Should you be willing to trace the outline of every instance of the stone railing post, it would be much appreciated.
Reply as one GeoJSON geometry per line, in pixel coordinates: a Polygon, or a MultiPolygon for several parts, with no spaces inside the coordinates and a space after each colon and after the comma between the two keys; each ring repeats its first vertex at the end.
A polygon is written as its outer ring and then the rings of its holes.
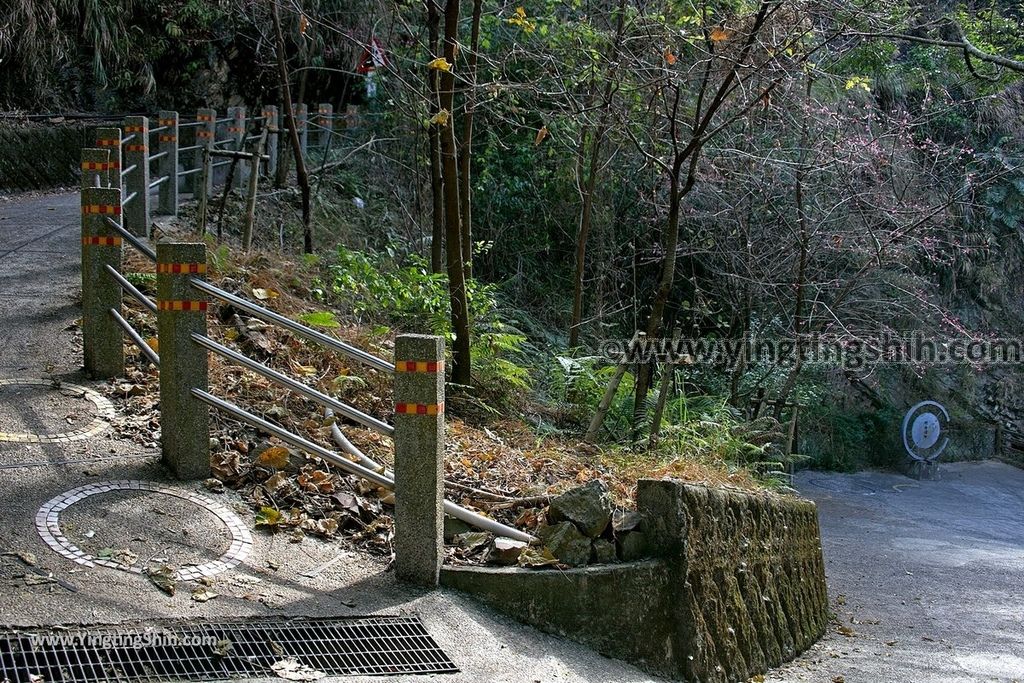
{"type": "Polygon", "coordinates": [[[318,130],[319,136],[319,145],[322,149],[326,150],[329,146],[333,131],[333,105],[329,103],[321,103],[318,107],[318,114],[317,123],[320,127],[318,130]]]}
{"type": "Polygon", "coordinates": [[[441,337],[418,335],[400,335],[395,342],[395,362],[396,370],[394,386],[395,414],[395,565],[397,579],[425,587],[436,587],[443,558],[443,486],[444,418],[444,344],[441,337]]]}
{"type": "Polygon", "coordinates": [[[83,148],[81,152],[81,188],[107,187],[109,183],[109,166],[110,150],[103,148],[83,148]]]}
{"type": "Polygon", "coordinates": [[[157,322],[161,364],[160,375],[161,448],[164,461],[178,479],[197,479],[210,477],[209,410],[207,405],[193,397],[191,389],[208,390],[208,353],[191,339],[193,333],[205,336],[207,332],[206,301],[190,283],[191,278],[204,275],[206,271],[206,249],[204,243],[172,243],[162,242],[157,244],[157,322]]]}
{"type": "Polygon", "coordinates": [[[179,190],[178,177],[179,119],[177,111],[159,111],[159,126],[165,128],[158,133],[159,153],[166,153],[159,160],[158,168],[160,177],[169,176],[159,187],[159,212],[164,215],[177,215],[178,197],[179,190]]]}
{"type": "MultiPolygon", "coordinates": [[[[244,146],[246,134],[246,110],[244,106],[228,107],[228,115],[230,119],[227,128],[228,137],[232,140],[231,149],[238,151],[244,151],[244,146]]],[[[236,161],[232,184],[236,188],[244,188],[247,184],[247,171],[246,164],[236,161]]]]}
{"type": "Polygon", "coordinates": [[[270,158],[267,164],[267,174],[270,178],[274,178],[277,170],[278,158],[279,123],[278,108],[273,105],[264,105],[262,113],[264,120],[264,124],[268,132],[266,144],[266,152],[270,158]]]}
{"type": "MultiPolygon", "coordinates": [[[[195,150],[195,167],[203,168],[207,159],[207,150],[211,149],[215,139],[216,129],[216,110],[208,108],[197,109],[197,121],[201,123],[196,129],[194,143],[201,146],[195,150]]],[[[194,183],[194,195],[212,196],[213,180],[212,173],[207,177],[204,186],[203,181],[204,174],[200,172],[194,183]]]]}
{"type": "Polygon", "coordinates": [[[122,151],[121,144],[122,132],[120,128],[97,128],[96,133],[96,143],[97,147],[109,150],[110,154],[106,186],[121,189],[122,185],[121,171],[122,167],[122,151]]]}
{"type": "Polygon", "coordinates": [[[84,367],[88,375],[96,379],[105,379],[124,375],[124,356],[122,332],[110,313],[111,309],[121,313],[122,289],[106,270],[108,264],[120,273],[122,262],[122,237],[105,221],[108,217],[116,221],[121,220],[121,190],[117,188],[83,188],[81,193],[82,291],[84,367]]]}
{"type": "Polygon", "coordinates": [[[295,125],[298,133],[301,157],[306,160],[308,147],[308,109],[306,104],[293,103],[293,112],[295,120],[295,125]]]}
{"type": "Polygon", "coordinates": [[[149,152],[148,148],[149,132],[148,119],[144,117],[126,117],[124,127],[125,137],[129,138],[124,145],[125,183],[126,198],[134,194],[133,198],[124,205],[124,218],[123,227],[133,234],[148,237],[150,227],[149,152]]]}

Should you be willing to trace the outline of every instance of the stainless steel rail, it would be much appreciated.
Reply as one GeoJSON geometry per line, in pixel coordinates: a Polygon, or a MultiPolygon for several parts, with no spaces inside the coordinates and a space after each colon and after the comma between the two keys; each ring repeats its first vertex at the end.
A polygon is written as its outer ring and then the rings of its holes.
{"type": "Polygon", "coordinates": [[[148,160],[151,162],[159,159],[167,155],[169,151],[165,150],[163,151],[149,156],[148,160]]]}
{"type": "Polygon", "coordinates": [[[158,309],[156,304],[133,285],[116,270],[110,265],[106,263],[105,267],[107,271],[123,289],[141,303],[155,315],[158,309]]]}
{"type": "Polygon", "coordinates": [[[160,126],[155,128],[151,128],[149,131],[150,134],[153,134],[158,133],[164,130],[168,129],[169,126],[165,125],[164,126],[160,126]]]}
{"type": "Polygon", "coordinates": [[[199,279],[191,278],[191,284],[198,289],[266,321],[274,323],[310,340],[324,345],[350,358],[382,372],[394,373],[395,369],[394,364],[333,338],[248,301],[199,279]]]}
{"type": "Polygon", "coordinates": [[[247,357],[204,336],[192,333],[192,338],[197,344],[304,396],[334,410],[350,419],[387,436],[392,436],[395,430],[392,426],[340,401],[247,357]]]}
{"type": "Polygon", "coordinates": [[[121,176],[123,177],[137,168],[139,166],[136,164],[132,164],[132,165],[126,168],[121,171],[121,176]]]}
{"type": "Polygon", "coordinates": [[[104,217],[109,226],[114,229],[127,241],[144,255],[152,261],[156,263],[157,257],[155,251],[146,245],[116,222],[108,216],[104,217]]]}
{"type": "Polygon", "coordinates": [[[122,145],[132,140],[136,137],[136,133],[133,133],[121,138],[121,143],[122,145]]]}
{"type": "Polygon", "coordinates": [[[149,189],[156,187],[169,180],[171,176],[167,174],[166,176],[162,176],[152,181],[148,185],[149,189]]]}
{"type": "Polygon", "coordinates": [[[122,207],[126,205],[136,198],[138,191],[131,193],[125,197],[122,201],[122,207]]]}
{"type": "Polygon", "coordinates": [[[160,366],[160,360],[158,355],[142,338],[138,333],[115,309],[112,308],[108,311],[117,323],[135,344],[143,354],[147,356],[152,363],[158,367],[160,366]]]}
{"type": "Polygon", "coordinates": [[[393,489],[393,482],[380,474],[351,461],[345,459],[333,452],[252,414],[205,391],[193,388],[192,395],[205,403],[225,412],[239,420],[270,434],[295,447],[307,451],[371,482],[389,489],[393,489]]]}
{"type": "MultiPolygon", "coordinates": [[[[232,416],[241,421],[272,435],[293,446],[321,458],[338,467],[389,490],[394,490],[395,486],[394,480],[345,458],[340,455],[290,432],[204,391],[194,388],[191,393],[197,399],[232,416]]],[[[445,513],[478,527],[486,529],[502,536],[529,543],[536,540],[533,536],[484,517],[456,505],[448,500],[444,500],[443,507],[445,513]]]]}
{"type": "Polygon", "coordinates": [[[181,177],[194,174],[202,171],[202,167],[200,167],[178,172],[176,176],[181,177]]]}
{"type": "Polygon", "coordinates": [[[204,145],[198,144],[189,146],[183,147],[178,148],[179,153],[183,153],[185,152],[192,151],[200,149],[204,145]]]}

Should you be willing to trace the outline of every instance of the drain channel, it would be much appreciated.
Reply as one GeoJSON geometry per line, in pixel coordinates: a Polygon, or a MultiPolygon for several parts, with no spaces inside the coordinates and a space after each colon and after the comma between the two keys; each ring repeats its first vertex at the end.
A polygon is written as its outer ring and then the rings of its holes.
{"type": "Polygon", "coordinates": [[[15,683],[54,682],[77,683],[184,681],[206,681],[248,677],[274,677],[273,664],[289,659],[329,675],[380,675],[450,673],[459,671],[415,617],[362,617],[358,618],[275,621],[218,622],[178,624],[132,629],[105,627],[42,631],[0,631],[0,681],[15,683]]]}

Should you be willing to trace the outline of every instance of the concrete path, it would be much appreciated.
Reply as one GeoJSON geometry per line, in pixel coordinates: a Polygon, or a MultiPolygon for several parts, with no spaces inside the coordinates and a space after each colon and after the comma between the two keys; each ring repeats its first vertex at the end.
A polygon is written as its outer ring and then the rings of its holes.
{"type": "Polygon", "coordinates": [[[798,489],[818,503],[830,594],[838,618],[827,637],[798,660],[774,672],[765,680],[790,683],[873,683],[887,681],[915,683],[1024,682],[1024,471],[998,462],[942,464],[943,480],[915,482],[899,474],[866,472],[850,475],[805,472],[797,476],[798,489]]]}
{"type": "MultiPolygon", "coordinates": [[[[602,657],[571,642],[548,636],[504,619],[458,595],[443,591],[422,594],[397,584],[380,559],[353,551],[342,542],[328,543],[309,538],[296,544],[279,535],[253,531],[255,546],[250,558],[235,570],[216,576],[210,589],[219,596],[202,604],[193,600],[188,586],[172,597],[159,592],[145,577],[112,569],[83,567],[52,552],[39,538],[32,523],[37,510],[46,500],[80,485],[108,479],[168,480],[156,451],[114,438],[108,433],[83,441],[49,445],[0,442],[0,553],[32,553],[37,566],[64,582],[27,585],[21,576],[32,573],[14,554],[0,555],[0,626],[111,623],[169,618],[199,618],[292,615],[328,616],[415,613],[463,673],[438,679],[455,682],[637,682],[654,680],[628,665],[602,657]],[[322,571],[315,571],[341,555],[341,559],[322,571]]],[[[77,193],[24,197],[0,197],[0,379],[51,377],[95,387],[80,375],[80,346],[72,323],[79,315],[79,202],[77,193]]],[[[94,501],[89,524],[124,527],[126,548],[160,524],[162,535],[177,534],[178,545],[202,553],[224,541],[224,529],[203,529],[201,522],[165,514],[103,520],[103,506],[94,501]]],[[[13,406],[8,388],[0,386],[0,433],[27,423],[45,425],[65,418],[42,412],[33,401],[13,406]]],[[[234,493],[216,495],[192,487],[237,511],[250,525],[254,519],[234,493]]],[[[97,529],[66,529],[81,536],[97,529]]]]}

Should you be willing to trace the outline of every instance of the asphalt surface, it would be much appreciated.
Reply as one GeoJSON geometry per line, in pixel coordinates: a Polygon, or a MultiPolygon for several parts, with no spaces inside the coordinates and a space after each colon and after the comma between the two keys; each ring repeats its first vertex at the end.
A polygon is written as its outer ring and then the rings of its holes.
{"type": "MultiPolygon", "coordinates": [[[[209,589],[218,596],[204,603],[192,600],[192,585],[182,585],[173,597],[163,594],[143,576],[111,569],[83,567],[56,554],[41,542],[34,528],[34,515],[46,500],[83,484],[109,479],[139,479],[171,483],[156,451],[103,434],[86,441],[49,445],[0,442],[0,616],[0,626],[143,623],[158,619],[293,616],[351,616],[373,614],[415,614],[462,672],[437,678],[451,683],[508,682],[638,682],[655,680],[627,664],[603,657],[572,642],[545,635],[497,615],[465,597],[447,591],[419,592],[397,583],[381,559],[351,550],[342,542],[325,542],[309,538],[292,544],[283,536],[254,531],[254,552],[238,569],[215,576],[209,589]],[[31,553],[38,568],[64,582],[27,585],[23,577],[33,572],[13,553],[31,553]]],[[[79,314],[79,201],[77,192],[36,196],[0,197],[0,378],[57,378],[97,388],[80,374],[80,342],[73,324],[79,314]]],[[[78,540],[91,531],[113,545],[119,531],[126,547],[136,548],[174,536],[176,554],[203,554],[222,546],[227,532],[212,525],[196,529],[208,515],[197,509],[193,518],[182,520],[189,512],[170,504],[163,507],[173,514],[127,517],[105,527],[97,499],[79,511],[67,510],[68,535],[78,540]]],[[[0,415],[0,431],[19,431],[19,426],[52,424],[53,416],[41,414],[47,402],[26,401],[0,415]]],[[[216,495],[192,485],[192,489],[242,511],[245,507],[232,492],[216,495]]],[[[387,677],[387,680],[424,681],[427,677],[387,677]]],[[[10,395],[0,386],[0,401],[10,401],[10,395]]],[[[347,677],[338,681],[382,680],[347,677]]],[[[251,524],[253,515],[238,513],[251,524]]]]}
{"type": "MultiPolygon", "coordinates": [[[[825,559],[836,618],[825,639],[801,657],[766,676],[765,681],[795,683],[1024,681],[1024,472],[995,462],[945,465],[942,481],[914,482],[901,475],[869,472],[852,475],[801,473],[796,486],[819,505],[825,559]]],[[[28,568],[14,555],[0,555],[0,626],[139,622],[165,618],[205,618],[308,615],[416,614],[463,673],[437,679],[456,682],[604,681],[622,683],[654,680],[629,666],[507,620],[461,596],[446,591],[416,592],[396,583],[380,559],[312,538],[293,545],[285,537],[256,532],[254,553],[239,569],[216,576],[210,589],[219,596],[202,604],[192,600],[189,585],[170,598],[141,576],[109,569],[80,567],[47,549],[32,526],[35,512],[47,499],[82,484],[107,479],[169,480],[156,451],[104,435],[64,445],[0,444],[0,553],[33,553],[37,567],[58,577],[64,584],[24,585],[28,568]]],[[[0,378],[56,377],[96,387],[80,375],[80,345],[75,328],[79,284],[78,195],[0,197],[0,378]]],[[[180,547],[221,547],[211,526],[205,539],[195,527],[204,512],[190,519],[120,520],[105,531],[108,537],[146,535],[153,524],[162,525],[157,538],[190,529],[194,540],[175,536],[180,547]]],[[[1,420],[52,424],[53,415],[32,415],[34,402],[0,413],[1,420]]],[[[230,492],[217,497],[230,508],[242,502],[230,492]]],[[[82,525],[103,524],[99,512],[82,525]]]]}
{"type": "Polygon", "coordinates": [[[941,465],[942,480],[917,482],[895,473],[865,472],[849,475],[804,472],[796,479],[800,491],[817,502],[830,592],[837,617],[827,636],[807,653],[765,678],[774,682],[842,683],[877,682],[948,683],[1024,681],[1024,471],[1005,464],[990,461],[941,465]]]}

